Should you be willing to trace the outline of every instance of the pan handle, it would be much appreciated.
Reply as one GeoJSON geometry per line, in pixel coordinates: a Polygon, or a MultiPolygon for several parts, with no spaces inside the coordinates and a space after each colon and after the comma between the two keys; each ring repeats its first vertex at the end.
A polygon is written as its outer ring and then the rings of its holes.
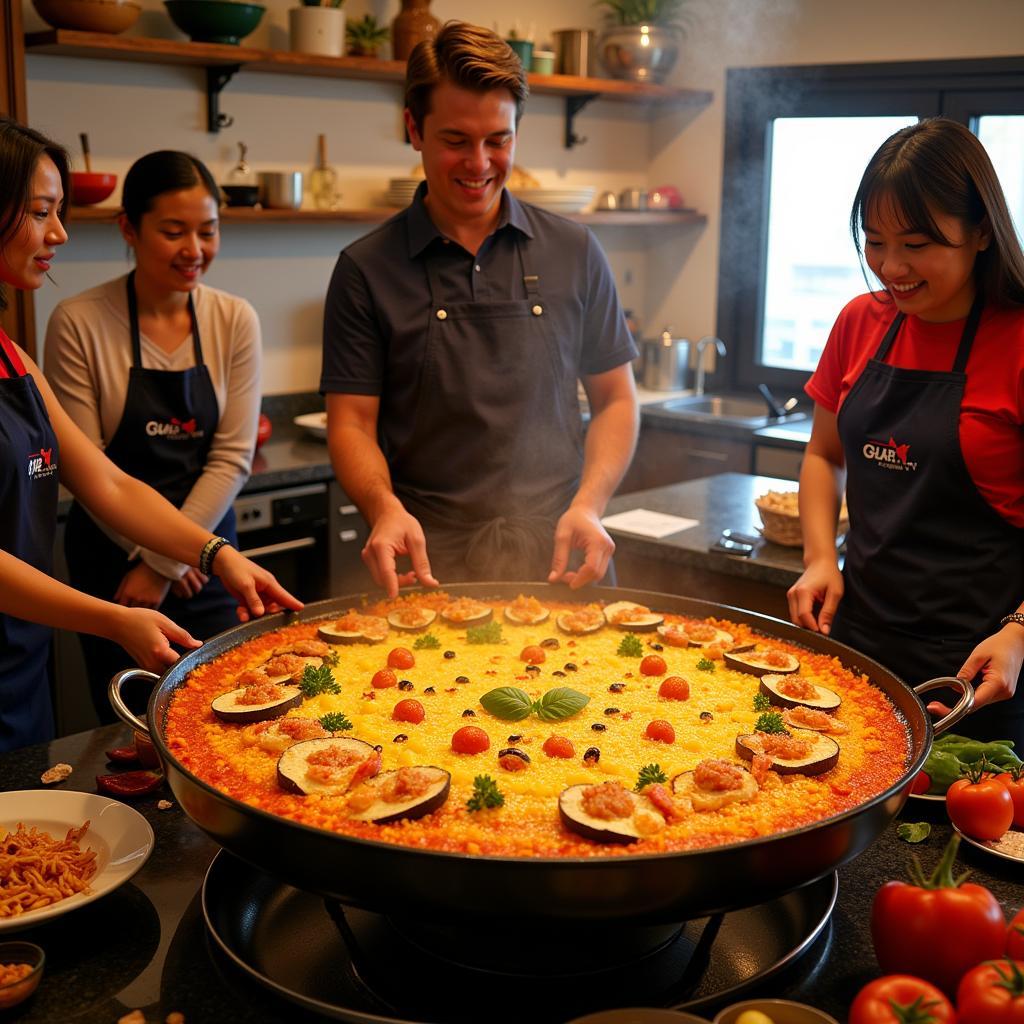
{"type": "Polygon", "coordinates": [[[112,677],[108,686],[108,697],[115,714],[127,725],[148,738],[150,733],[149,727],[146,721],[140,718],[129,709],[121,694],[122,687],[127,681],[137,678],[144,678],[157,682],[160,677],[154,673],[137,668],[130,668],[119,672],[112,677]]]}
{"type": "Polygon", "coordinates": [[[974,688],[969,681],[956,677],[938,677],[927,681],[913,688],[919,696],[932,690],[953,688],[961,690],[962,694],[950,713],[933,723],[933,734],[938,735],[955,725],[970,712],[974,704],[974,688]]]}

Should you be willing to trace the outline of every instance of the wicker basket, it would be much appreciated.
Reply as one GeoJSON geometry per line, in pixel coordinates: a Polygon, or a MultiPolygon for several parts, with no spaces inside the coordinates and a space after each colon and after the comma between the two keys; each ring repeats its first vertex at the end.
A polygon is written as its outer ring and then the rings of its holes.
{"type": "MultiPolygon", "coordinates": [[[[760,532],[770,542],[791,547],[802,547],[802,535],[799,512],[795,498],[796,492],[769,492],[754,500],[763,524],[760,532]],[[784,510],[779,508],[780,504],[789,505],[784,510]],[[788,498],[789,493],[795,497],[788,498]]],[[[849,528],[849,521],[845,501],[841,509],[837,529],[837,538],[845,535],[849,528]]]]}

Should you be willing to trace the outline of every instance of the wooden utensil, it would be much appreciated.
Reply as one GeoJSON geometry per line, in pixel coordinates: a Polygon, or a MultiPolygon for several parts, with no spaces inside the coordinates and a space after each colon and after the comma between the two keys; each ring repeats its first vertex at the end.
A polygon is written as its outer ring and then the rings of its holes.
{"type": "Polygon", "coordinates": [[[86,171],[90,173],[92,172],[90,148],[87,132],[80,132],[80,141],[83,153],[86,171]]]}

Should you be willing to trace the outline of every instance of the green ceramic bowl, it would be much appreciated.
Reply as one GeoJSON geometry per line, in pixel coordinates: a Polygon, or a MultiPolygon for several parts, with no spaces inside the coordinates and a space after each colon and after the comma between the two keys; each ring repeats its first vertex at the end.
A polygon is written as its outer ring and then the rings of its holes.
{"type": "Polygon", "coordinates": [[[235,45],[256,28],[265,10],[264,5],[251,3],[237,3],[230,0],[165,0],[165,5],[172,22],[195,42],[215,43],[235,45]]]}

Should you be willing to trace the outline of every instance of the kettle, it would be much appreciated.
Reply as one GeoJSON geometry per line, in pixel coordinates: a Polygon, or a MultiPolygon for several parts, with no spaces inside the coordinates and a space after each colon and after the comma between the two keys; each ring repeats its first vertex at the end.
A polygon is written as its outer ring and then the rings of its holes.
{"type": "Polygon", "coordinates": [[[642,373],[641,378],[643,386],[650,390],[673,391],[682,390],[688,387],[689,373],[690,340],[683,338],[673,338],[670,327],[666,327],[658,337],[641,340],[642,373]]]}

